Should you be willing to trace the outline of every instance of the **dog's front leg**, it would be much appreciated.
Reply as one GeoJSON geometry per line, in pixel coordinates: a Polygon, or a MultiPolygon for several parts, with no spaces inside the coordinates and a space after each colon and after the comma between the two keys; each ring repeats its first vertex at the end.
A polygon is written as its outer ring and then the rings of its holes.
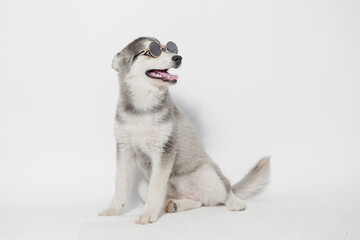
{"type": "Polygon", "coordinates": [[[168,183],[169,176],[171,172],[175,158],[176,152],[172,151],[169,153],[165,153],[160,156],[152,158],[152,171],[150,181],[148,194],[143,213],[137,218],[136,223],[139,224],[146,224],[155,222],[158,219],[163,207],[165,201],[168,183]]]}
{"type": "Polygon", "coordinates": [[[117,155],[116,160],[116,168],[115,193],[112,201],[109,207],[105,209],[98,214],[101,216],[110,216],[119,215],[127,199],[128,194],[133,171],[134,170],[135,156],[133,152],[130,147],[125,144],[121,144],[117,143],[116,154],[117,155]]]}

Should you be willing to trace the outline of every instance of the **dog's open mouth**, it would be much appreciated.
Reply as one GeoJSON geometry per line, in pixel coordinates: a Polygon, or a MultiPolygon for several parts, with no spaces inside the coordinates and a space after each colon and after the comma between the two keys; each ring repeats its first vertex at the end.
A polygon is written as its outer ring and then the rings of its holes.
{"type": "Polygon", "coordinates": [[[161,79],[162,81],[172,83],[176,83],[179,76],[168,73],[168,69],[163,70],[155,69],[151,69],[153,70],[148,70],[146,71],[146,75],[151,78],[157,79],[161,79]]]}

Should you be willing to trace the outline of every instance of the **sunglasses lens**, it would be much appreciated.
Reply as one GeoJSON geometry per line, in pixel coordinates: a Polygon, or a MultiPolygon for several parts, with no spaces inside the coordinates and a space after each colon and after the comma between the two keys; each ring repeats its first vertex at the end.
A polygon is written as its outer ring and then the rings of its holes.
{"type": "Polygon", "coordinates": [[[178,53],[178,49],[176,44],[174,42],[170,41],[166,44],[166,48],[168,52],[176,54],[178,53]]]}
{"type": "Polygon", "coordinates": [[[161,49],[160,45],[155,42],[151,42],[149,46],[149,50],[152,55],[156,57],[160,56],[161,54],[161,49]]]}

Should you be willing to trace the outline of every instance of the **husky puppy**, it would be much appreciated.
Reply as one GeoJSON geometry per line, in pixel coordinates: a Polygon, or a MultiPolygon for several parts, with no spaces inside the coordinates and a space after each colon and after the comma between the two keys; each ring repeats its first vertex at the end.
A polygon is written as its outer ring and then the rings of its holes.
{"type": "Polygon", "coordinates": [[[176,84],[178,76],[168,73],[168,69],[181,67],[182,57],[177,54],[177,48],[175,44],[163,46],[157,39],[148,37],[141,37],[128,44],[122,51],[116,54],[112,62],[112,66],[118,73],[120,89],[120,93],[116,113],[115,129],[117,158],[116,163],[116,189],[112,202],[108,208],[98,214],[102,216],[110,216],[119,215],[126,202],[135,164],[139,165],[144,172],[145,178],[139,185],[138,192],[145,203],[143,213],[137,218],[136,223],[141,224],[155,223],[161,214],[177,212],[198,208],[204,206],[226,205],[231,211],[241,211],[245,209],[244,200],[260,192],[266,186],[270,174],[269,157],[262,158],[241,181],[232,186],[219,168],[210,158],[204,150],[197,136],[195,128],[183,111],[173,103],[168,88],[176,84]]]}

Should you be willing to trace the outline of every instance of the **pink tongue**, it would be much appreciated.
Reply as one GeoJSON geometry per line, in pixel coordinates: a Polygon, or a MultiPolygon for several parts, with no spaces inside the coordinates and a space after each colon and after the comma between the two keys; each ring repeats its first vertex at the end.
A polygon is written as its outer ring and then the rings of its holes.
{"type": "Polygon", "coordinates": [[[172,80],[177,80],[178,78],[178,76],[177,75],[173,75],[167,72],[163,71],[156,70],[155,73],[156,73],[162,76],[164,80],[165,79],[172,80]]]}

